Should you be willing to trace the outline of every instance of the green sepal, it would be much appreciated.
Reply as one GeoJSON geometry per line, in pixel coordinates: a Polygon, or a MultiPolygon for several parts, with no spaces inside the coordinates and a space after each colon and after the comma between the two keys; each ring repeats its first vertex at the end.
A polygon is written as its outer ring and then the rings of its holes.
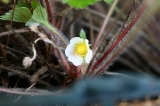
{"type": "Polygon", "coordinates": [[[86,34],[82,28],[80,32],[80,37],[84,39],[86,39],[86,34]]]}

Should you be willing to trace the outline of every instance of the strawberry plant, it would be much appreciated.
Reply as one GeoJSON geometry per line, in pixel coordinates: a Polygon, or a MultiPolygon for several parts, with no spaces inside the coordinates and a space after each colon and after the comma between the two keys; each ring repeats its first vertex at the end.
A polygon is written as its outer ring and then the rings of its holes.
{"type": "Polygon", "coordinates": [[[25,88],[25,93],[22,92],[16,89],[20,95],[16,98],[16,102],[26,93],[26,95],[31,95],[30,93],[36,94],[36,92],[28,92],[34,87],[38,92],[40,88],[44,90],[40,94],[44,95],[44,93],[48,91],[47,87],[52,88],[58,87],[57,93],[70,88],[70,85],[86,78],[102,77],[106,75],[115,75],[127,77],[133,77],[117,72],[112,69],[132,71],[135,72],[137,71],[150,78],[150,74],[157,77],[157,72],[159,75],[159,62],[160,64],[159,55],[160,50],[159,47],[159,16],[158,12],[160,1],[140,0],[123,1],[117,0],[43,0],[14,0],[14,2],[7,0],[1,0],[0,4],[3,4],[0,19],[1,22],[0,27],[3,31],[0,34],[2,41],[0,44],[0,49],[2,60],[0,67],[2,71],[0,74],[1,84],[7,88],[25,88]]]}

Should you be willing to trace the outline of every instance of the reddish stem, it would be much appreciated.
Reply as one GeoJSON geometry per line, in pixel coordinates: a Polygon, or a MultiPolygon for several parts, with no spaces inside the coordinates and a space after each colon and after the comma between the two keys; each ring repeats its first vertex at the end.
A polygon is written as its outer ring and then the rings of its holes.
{"type": "Polygon", "coordinates": [[[70,72],[71,70],[70,66],[67,61],[63,53],[61,52],[63,51],[58,50],[60,54],[62,62],[64,65],[66,69],[66,72],[70,72]]]}
{"type": "MultiPolygon", "coordinates": [[[[49,0],[45,0],[47,10],[48,16],[48,17],[52,17],[52,12],[50,7],[54,8],[54,1],[51,0],[49,3],[49,0]],[[52,3],[50,3],[50,2],[51,2],[52,3]],[[50,5],[51,4],[51,7],[50,5]]],[[[50,21],[49,22],[52,24],[54,24],[54,22],[52,18],[48,20],[50,21]]]]}
{"type": "MultiPolygon", "coordinates": [[[[147,4],[146,1],[143,6],[139,12],[136,17],[127,27],[120,35],[113,44],[108,50],[109,51],[106,51],[104,55],[95,63],[92,69],[93,70],[108,56],[114,49],[119,43],[121,40],[122,42],[122,40],[127,34],[130,30],[135,24],[140,17],[143,13],[146,8],[147,4]]],[[[96,75],[97,75],[102,72],[107,65],[111,62],[111,60],[107,62],[106,62],[104,66],[99,70],[97,71],[96,75]]],[[[89,75],[91,74],[90,72],[89,75]]]]}

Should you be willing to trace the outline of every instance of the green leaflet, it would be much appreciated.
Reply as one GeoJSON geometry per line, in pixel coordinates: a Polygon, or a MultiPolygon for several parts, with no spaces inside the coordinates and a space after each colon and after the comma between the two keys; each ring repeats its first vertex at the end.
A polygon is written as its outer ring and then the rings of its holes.
{"type": "MultiPolygon", "coordinates": [[[[61,38],[59,34],[56,29],[51,26],[48,22],[48,16],[45,8],[42,7],[36,0],[32,0],[31,4],[33,9],[33,15],[31,12],[29,8],[27,8],[26,2],[23,2],[22,0],[17,3],[19,4],[17,4],[14,12],[13,21],[18,22],[22,22],[27,23],[24,25],[29,26],[33,24],[36,24],[38,26],[39,24],[43,25],[51,30],[57,35],[61,38]]],[[[0,16],[1,21],[2,20],[11,20],[12,14],[12,10],[6,13],[4,14],[6,15],[0,16]]]]}
{"type": "Polygon", "coordinates": [[[20,7],[18,8],[23,7],[29,8],[29,7],[27,3],[28,2],[26,2],[22,0],[18,0],[18,4],[16,4],[16,8],[20,7]]]}
{"type": "MultiPolygon", "coordinates": [[[[30,8],[22,7],[17,7],[19,8],[15,8],[14,14],[13,21],[18,22],[22,22],[26,23],[31,17],[32,15],[29,9],[30,8]]],[[[12,10],[6,13],[4,14],[6,15],[0,16],[1,21],[2,20],[11,20],[12,14],[12,10]]]]}
{"type": "Polygon", "coordinates": [[[81,29],[80,33],[80,37],[84,39],[85,40],[86,39],[86,35],[83,29],[81,29]]]}
{"type": "MultiPolygon", "coordinates": [[[[16,7],[14,12],[13,21],[17,22],[21,22],[25,23],[29,21],[31,19],[32,15],[32,14],[27,3],[25,1],[21,0],[19,0],[18,3],[17,5],[16,3],[16,7]]],[[[10,12],[5,13],[5,15],[0,16],[1,21],[2,20],[6,20],[10,21],[12,16],[12,10],[8,11],[10,12]]],[[[41,5],[35,0],[32,0],[31,4],[33,9],[33,10],[37,7],[41,5]]]]}
{"type": "Polygon", "coordinates": [[[11,1],[9,0],[0,0],[0,2],[2,2],[6,4],[7,4],[11,1]]]}
{"type": "Polygon", "coordinates": [[[88,5],[92,5],[97,2],[101,0],[61,0],[65,3],[67,3],[72,7],[73,7],[77,9],[82,9],[88,6],[88,5]]]}
{"type": "MultiPolygon", "coordinates": [[[[13,21],[18,22],[22,22],[26,23],[26,26],[30,26],[33,23],[39,23],[43,25],[49,26],[48,23],[48,18],[46,10],[35,0],[32,0],[31,4],[34,11],[33,12],[33,16],[32,13],[30,11],[28,4],[24,1],[23,0],[19,0],[17,5],[16,6],[14,13],[13,21]]],[[[70,6],[78,9],[82,9],[89,5],[91,5],[101,0],[63,0],[64,3],[68,3],[70,6]]],[[[12,12],[12,10],[6,13],[4,14],[6,15],[0,16],[1,21],[2,20],[11,20],[12,12]]],[[[111,2],[113,0],[104,0],[107,2],[111,2]]]]}
{"type": "MultiPolygon", "coordinates": [[[[16,4],[16,7],[25,7],[29,8],[29,7],[28,3],[23,0],[18,0],[18,4],[16,4]]],[[[33,10],[38,6],[40,6],[40,3],[35,0],[32,0],[31,5],[33,9],[33,10]]]]}
{"type": "Polygon", "coordinates": [[[30,20],[26,22],[25,26],[31,26],[32,24],[36,24],[36,26],[39,26],[40,24],[41,23],[37,22],[31,18],[30,20]]]}
{"type": "Polygon", "coordinates": [[[48,25],[48,16],[46,11],[42,6],[38,6],[33,12],[33,14],[31,18],[26,24],[26,26],[29,26],[34,23],[38,23],[37,22],[43,25],[48,25]]]}
{"type": "Polygon", "coordinates": [[[47,22],[48,24],[48,16],[46,11],[42,6],[38,6],[33,12],[33,14],[32,19],[42,24],[45,24],[47,22]]]}
{"type": "Polygon", "coordinates": [[[110,3],[114,0],[104,0],[105,2],[110,3]]]}
{"type": "Polygon", "coordinates": [[[40,6],[40,3],[35,0],[32,0],[31,4],[34,11],[38,6],[40,6]]]}
{"type": "MultiPolygon", "coordinates": [[[[99,1],[102,1],[100,0],[62,0],[64,4],[65,3],[68,3],[70,7],[72,7],[78,9],[82,9],[90,5],[92,5],[99,1]]],[[[114,0],[104,0],[105,2],[110,3],[114,0]]]]}

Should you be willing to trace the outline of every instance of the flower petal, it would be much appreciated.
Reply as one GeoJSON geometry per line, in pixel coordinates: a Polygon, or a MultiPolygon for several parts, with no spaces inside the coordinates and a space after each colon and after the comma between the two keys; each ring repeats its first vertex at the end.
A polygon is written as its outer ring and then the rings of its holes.
{"type": "Polygon", "coordinates": [[[83,60],[84,59],[80,56],[76,55],[69,55],[68,60],[74,64],[76,66],[78,66],[82,64],[83,60]]]}
{"type": "Polygon", "coordinates": [[[81,38],[79,37],[75,37],[70,40],[70,44],[75,44],[85,41],[81,38]]]}
{"type": "Polygon", "coordinates": [[[86,38],[85,41],[85,42],[88,49],[89,49],[89,42],[86,38]]]}
{"type": "Polygon", "coordinates": [[[89,43],[88,39],[85,39],[86,44],[90,44],[89,43]]]}
{"type": "Polygon", "coordinates": [[[76,45],[72,44],[69,44],[65,50],[65,54],[68,58],[70,54],[71,56],[74,52],[74,46],[76,45]]]}
{"type": "Polygon", "coordinates": [[[93,55],[93,51],[90,49],[88,49],[88,53],[86,55],[85,59],[86,63],[89,63],[91,60],[93,55]]]}

